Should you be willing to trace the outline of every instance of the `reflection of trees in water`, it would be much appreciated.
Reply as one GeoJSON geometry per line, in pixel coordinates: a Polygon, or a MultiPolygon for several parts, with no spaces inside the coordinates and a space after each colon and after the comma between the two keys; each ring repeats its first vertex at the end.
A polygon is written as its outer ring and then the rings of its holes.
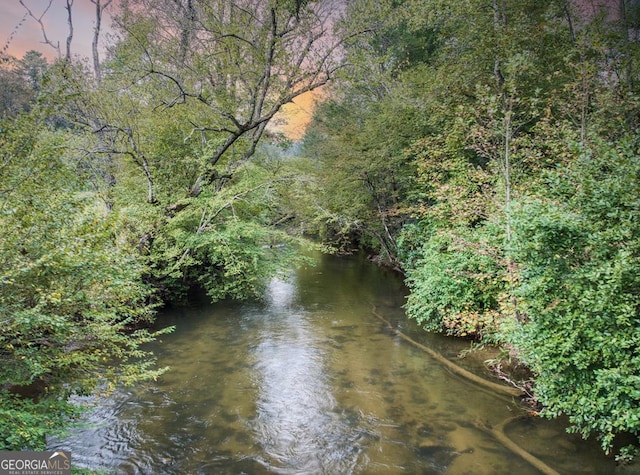
{"type": "Polygon", "coordinates": [[[336,257],[323,255],[319,258],[316,266],[303,269],[296,272],[296,277],[298,284],[300,305],[307,306],[329,305],[332,309],[339,305],[355,306],[359,303],[370,307],[372,303],[385,304],[399,309],[404,301],[404,292],[402,278],[399,274],[373,265],[361,253],[351,256],[336,257]]]}

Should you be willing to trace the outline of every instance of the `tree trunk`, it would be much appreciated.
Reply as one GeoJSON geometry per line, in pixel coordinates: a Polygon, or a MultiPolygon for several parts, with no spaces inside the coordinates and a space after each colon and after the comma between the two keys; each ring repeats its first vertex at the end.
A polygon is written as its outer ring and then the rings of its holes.
{"type": "Polygon", "coordinates": [[[65,8],[67,11],[67,21],[69,29],[68,34],[66,41],[66,49],[65,60],[70,62],[71,56],[71,45],[74,31],[73,31],[72,8],[74,0],[66,0],[66,4],[65,8]]]}
{"type": "Polygon", "coordinates": [[[111,4],[112,0],[107,0],[103,3],[100,2],[103,0],[90,0],[96,6],[95,15],[96,13],[94,32],[92,43],[92,49],[94,73],[97,82],[101,82],[101,71],[98,47],[102,21],[102,15],[105,9],[111,4]]]}

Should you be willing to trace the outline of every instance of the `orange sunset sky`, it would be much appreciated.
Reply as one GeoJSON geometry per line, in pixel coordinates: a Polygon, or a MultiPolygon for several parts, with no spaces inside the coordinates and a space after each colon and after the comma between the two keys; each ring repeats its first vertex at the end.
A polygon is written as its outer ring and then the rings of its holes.
{"type": "MultiPolygon", "coordinates": [[[[27,12],[18,0],[0,0],[0,50],[7,46],[7,53],[18,58],[31,49],[39,51],[50,59],[55,59],[57,54],[54,48],[44,43],[41,28],[37,21],[27,15],[27,12]]],[[[283,132],[293,141],[301,139],[306,127],[310,120],[314,105],[321,93],[316,92],[302,95],[292,103],[285,106],[274,122],[272,129],[283,132]]],[[[91,53],[91,44],[95,19],[95,7],[90,0],[74,0],[72,12],[74,32],[71,50],[73,56],[90,58],[91,53]]],[[[51,6],[42,19],[46,29],[47,38],[54,43],[58,43],[64,55],[68,27],[64,0],[52,0],[51,6]]],[[[50,0],[23,0],[24,4],[37,16],[43,15],[50,0]]],[[[103,19],[103,31],[107,32],[110,21],[108,10],[103,19]]],[[[103,34],[101,41],[109,41],[103,34]]]]}

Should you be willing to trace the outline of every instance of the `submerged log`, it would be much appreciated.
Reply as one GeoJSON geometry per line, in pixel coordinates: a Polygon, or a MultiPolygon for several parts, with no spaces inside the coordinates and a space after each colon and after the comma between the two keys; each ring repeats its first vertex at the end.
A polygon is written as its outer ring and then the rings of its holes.
{"type": "Polygon", "coordinates": [[[559,472],[550,467],[542,461],[513,442],[506,434],[504,431],[507,425],[515,421],[520,420],[528,416],[516,416],[511,418],[506,419],[498,425],[494,427],[490,427],[482,423],[478,422],[474,424],[476,427],[493,436],[494,437],[507,448],[537,469],[545,475],[559,475],[559,472]]]}
{"type": "Polygon", "coordinates": [[[383,316],[378,313],[374,307],[372,311],[373,315],[387,325],[391,331],[404,340],[419,348],[433,358],[446,367],[454,373],[464,378],[498,393],[515,397],[519,397],[523,395],[522,391],[514,387],[507,386],[487,380],[461,367],[434,350],[416,341],[393,327],[390,322],[386,320],[383,316]]]}

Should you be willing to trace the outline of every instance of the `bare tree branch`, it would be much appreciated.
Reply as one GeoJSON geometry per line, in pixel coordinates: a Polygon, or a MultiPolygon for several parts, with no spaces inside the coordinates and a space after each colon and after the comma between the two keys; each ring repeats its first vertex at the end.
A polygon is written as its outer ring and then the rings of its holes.
{"type": "Polygon", "coordinates": [[[43,19],[44,17],[51,7],[53,0],[49,0],[48,4],[43,11],[39,16],[33,13],[33,12],[24,2],[24,0],[19,0],[19,2],[27,12],[29,16],[37,22],[40,26],[41,32],[43,36],[43,43],[50,46],[56,50],[58,58],[62,58],[62,56],[59,42],[55,43],[49,39],[47,35],[46,30],[43,19]]]}
{"type": "MultiPolygon", "coordinates": [[[[167,8],[162,9],[163,2],[143,0],[145,9],[154,9],[164,37],[157,36],[157,43],[152,43],[158,52],[150,52],[145,44],[144,54],[149,60],[146,73],[167,79],[176,87],[176,95],[163,101],[162,106],[171,107],[186,103],[190,97],[208,105],[218,117],[230,125],[211,128],[202,123],[197,126],[203,129],[227,130],[228,134],[209,161],[209,166],[214,166],[231,145],[248,133],[252,134],[248,154],[255,150],[254,139],[260,139],[266,123],[286,104],[299,95],[326,84],[337,68],[331,61],[336,60],[339,40],[333,45],[322,44],[328,37],[328,23],[331,12],[327,1],[313,3],[314,7],[306,7],[301,3],[269,3],[251,0],[205,2],[201,0],[165,0],[167,8]],[[167,54],[163,43],[170,40],[172,30],[177,45],[174,56],[167,54]],[[187,36],[190,42],[188,59],[183,54],[187,36]],[[202,68],[203,60],[209,63],[209,70],[202,68]],[[183,13],[176,16],[171,10],[183,13]],[[189,27],[189,36],[183,31],[189,27]]],[[[125,33],[135,35],[135,24],[121,25],[125,33]]]]}

